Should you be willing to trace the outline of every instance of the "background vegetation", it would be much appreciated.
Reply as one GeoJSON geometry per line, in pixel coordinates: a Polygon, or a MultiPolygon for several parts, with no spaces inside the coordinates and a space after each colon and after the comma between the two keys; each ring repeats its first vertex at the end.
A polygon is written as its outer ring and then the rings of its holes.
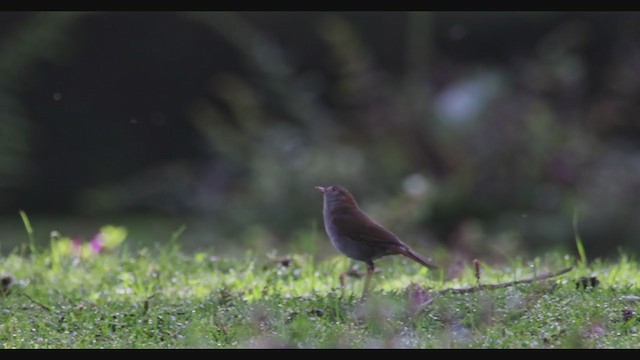
{"type": "Polygon", "coordinates": [[[195,347],[547,347],[638,347],[638,253],[640,249],[637,199],[640,191],[640,127],[637,119],[640,91],[640,13],[489,12],[1,12],[0,17],[0,348],[195,347]],[[332,249],[322,229],[321,198],[313,186],[336,183],[349,187],[370,214],[442,268],[433,272],[395,256],[378,261],[370,299],[359,302],[363,269],[332,249]],[[439,290],[513,281],[554,271],[573,265],[573,271],[546,281],[462,294],[439,290]],[[351,267],[343,287],[338,275],[351,267]],[[480,259],[477,276],[471,260],[480,259]]]}
{"type": "Polygon", "coordinates": [[[187,248],[225,247],[229,243],[285,249],[303,231],[321,234],[320,198],[312,186],[339,183],[351,188],[366,210],[413,245],[426,249],[446,248],[463,257],[502,260],[521,254],[573,246],[572,214],[579,212],[583,240],[593,256],[617,255],[619,248],[639,250],[637,197],[640,179],[637,112],[640,80],[639,15],[634,13],[493,12],[370,12],[177,12],[173,13],[47,12],[0,14],[0,232],[3,252],[12,248],[24,239],[17,211],[24,208],[33,220],[37,242],[46,243],[50,229],[89,239],[96,228],[108,223],[125,224],[136,241],[151,243],[184,224],[188,229],[182,238],[187,248]]]}

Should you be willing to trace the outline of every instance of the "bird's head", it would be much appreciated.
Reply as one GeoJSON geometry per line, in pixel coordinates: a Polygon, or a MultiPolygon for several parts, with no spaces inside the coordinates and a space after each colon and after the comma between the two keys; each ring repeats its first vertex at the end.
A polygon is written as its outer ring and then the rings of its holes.
{"type": "Polygon", "coordinates": [[[348,190],[343,187],[337,185],[333,185],[328,187],[316,186],[316,189],[323,194],[325,204],[331,208],[344,207],[357,207],[357,203],[355,199],[348,190]]]}

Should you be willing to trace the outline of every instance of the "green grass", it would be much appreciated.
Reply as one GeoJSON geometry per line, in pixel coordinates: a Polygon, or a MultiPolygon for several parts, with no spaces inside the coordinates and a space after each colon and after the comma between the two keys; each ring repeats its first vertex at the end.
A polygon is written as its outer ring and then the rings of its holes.
{"type": "MultiPolygon", "coordinates": [[[[399,257],[383,258],[376,263],[382,270],[372,280],[373,292],[367,302],[359,301],[363,279],[348,278],[343,290],[337,277],[353,263],[341,255],[318,262],[309,254],[288,255],[288,263],[280,257],[255,256],[249,251],[243,257],[227,258],[225,254],[202,252],[188,255],[179,249],[177,238],[184,229],[178,230],[168,245],[129,251],[126,243],[118,243],[127,233],[116,227],[106,227],[101,231],[113,247],[96,255],[87,249],[74,251],[67,239],[56,234],[50,246],[27,255],[17,250],[0,257],[0,276],[11,276],[15,281],[8,294],[0,294],[0,348],[136,348],[305,347],[514,348],[577,347],[600,348],[636,348],[640,342],[639,303],[629,299],[629,295],[640,296],[638,263],[624,255],[615,263],[596,262],[578,271],[574,270],[553,280],[476,293],[438,295],[425,309],[417,310],[424,299],[412,284],[430,290],[477,285],[471,265],[450,276],[429,270],[399,257]],[[596,276],[600,282],[598,286],[578,289],[575,282],[583,275],[596,276]]],[[[531,264],[516,258],[506,267],[483,266],[481,282],[485,284],[515,280],[574,264],[577,259],[551,253],[531,264]]]]}

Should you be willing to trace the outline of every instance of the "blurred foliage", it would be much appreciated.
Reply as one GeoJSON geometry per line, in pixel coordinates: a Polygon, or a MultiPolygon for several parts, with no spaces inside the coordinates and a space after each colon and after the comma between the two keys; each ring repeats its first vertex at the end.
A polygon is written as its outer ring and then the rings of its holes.
{"type": "Polygon", "coordinates": [[[613,253],[618,246],[638,249],[637,198],[640,180],[639,125],[635,119],[640,91],[640,51],[638,14],[606,13],[365,13],[356,12],[256,13],[206,12],[184,13],[62,13],[23,15],[25,20],[5,31],[0,56],[1,139],[0,144],[0,185],[3,211],[12,212],[19,207],[84,214],[139,212],[205,216],[217,231],[231,239],[255,237],[264,242],[287,240],[320,220],[321,199],[312,187],[338,183],[350,188],[369,214],[412,242],[441,240],[464,257],[487,256],[511,257],[522,248],[573,246],[572,214],[579,211],[581,237],[589,254],[613,253]],[[57,101],[43,102],[47,95],[57,101]]]}
{"type": "Polygon", "coordinates": [[[28,117],[27,112],[20,98],[26,84],[34,80],[34,68],[42,62],[63,62],[70,53],[68,33],[73,22],[81,13],[77,12],[61,12],[57,13],[44,13],[33,15],[18,26],[5,38],[0,51],[0,195],[4,201],[16,201],[14,191],[30,183],[30,178],[33,174],[32,143],[37,140],[33,133],[32,124],[28,117]]]}
{"type": "Polygon", "coordinates": [[[73,256],[77,258],[86,259],[97,255],[104,251],[111,251],[120,246],[127,236],[127,228],[108,225],[101,228],[99,232],[87,243],[81,239],[77,238],[72,239],[71,237],[63,235],[57,231],[52,231],[50,235],[51,266],[55,268],[60,266],[63,260],[73,256]]]}

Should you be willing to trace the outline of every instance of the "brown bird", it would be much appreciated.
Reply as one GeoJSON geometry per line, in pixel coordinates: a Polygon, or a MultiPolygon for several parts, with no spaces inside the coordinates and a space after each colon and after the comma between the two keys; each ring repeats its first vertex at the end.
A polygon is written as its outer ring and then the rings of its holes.
{"type": "Polygon", "coordinates": [[[375,269],[373,260],[388,255],[402,255],[427,267],[433,269],[437,268],[428,259],[417,253],[404,243],[394,234],[373,220],[363,211],[359,207],[354,197],[344,188],[336,185],[327,187],[316,186],[317,190],[323,193],[323,214],[325,229],[334,247],[348,257],[365,262],[367,266],[367,271],[362,298],[366,297],[370,281],[375,269]]]}

